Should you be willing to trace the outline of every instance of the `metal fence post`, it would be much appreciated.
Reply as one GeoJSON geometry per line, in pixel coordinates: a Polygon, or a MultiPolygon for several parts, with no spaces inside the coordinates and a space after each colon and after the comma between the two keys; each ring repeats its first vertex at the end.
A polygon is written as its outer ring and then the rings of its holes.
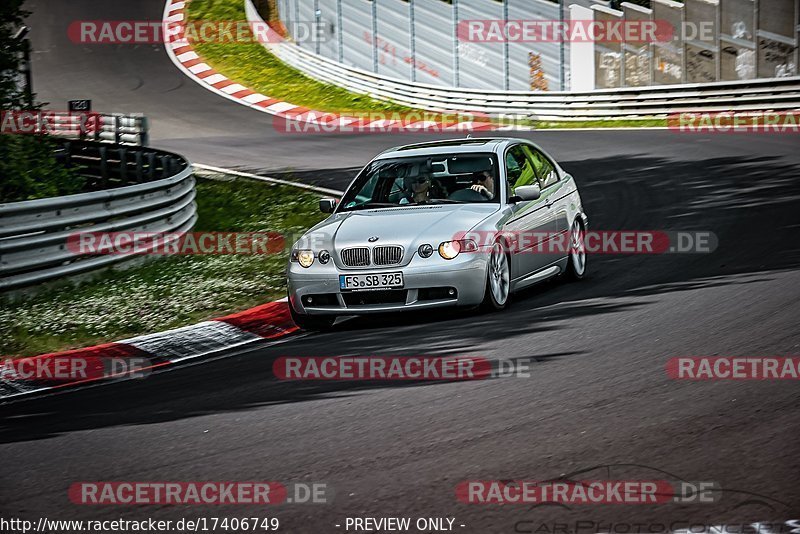
{"type": "Polygon", "coordinates": [[[165,178],[169,177],[169,173],[168,164],[169,159],[166,155],[161,155],[159,158],[161,165],[161,178],[165,178]]]}
{"type": "Polygon", "coordinates": [[[320,53],[320,37],[317,33],[321,19],[321,12],[319,4],[319,0],[314,0],[314,15],[315,25],[314,30],[315,52],[318,56],[320,53]]]}
{"type": "Polygon", "coordinates": [[[143,172],[143,160],[142,151],[136,151],[135,156],[136,177],[137,183],[142,183],[144,175],[143,172]]]}
{"type": "Polygon", "coordinates": [[[416,35],[415,12],[415,0],[410,0],[409,5],[409,13],[410,25],[409,29],[411,58],[411,81],[416,83],[416,35]]]}
{"type": "Polygon", "coordinates": [[[344,32],[343,27],[342,0],[337,0],[337,14],[338,36],[338,61],[342,64],[344,61],[343,36],[344,32]]]}
{"type": "MultiPolygon", "coordinates": [[[[510,80],[509,49],[509,40],[504,38],[503,44],[504,74],[504,90],[508,91],[510,87],[510,80]]],[[[508,0],[503,2],[503,18],[504,26],[507,27],[508,25],[509,13],[508,0]]],[[[563,56],[562,58],[562,69],[563,67],[563,56]]]]}
{"type": "Polygon", "coordinates": [[[453,65],[454,87],[460,87],[460,61],[459,54],[458,31],[459,12],[458,10],[459,0],[452,0],[453,39],[453,65]]]}
{"type": "Polygon", "coordinates": [[[377,18],[377,0],[372,0],[371,5],[372,27],[372,43],[373,47],[372,51],[373,59],[373,71],[378,74],[378,67],[379,63],[378,58],[378,41],[377,18]]]}
{"type": "Polygon", "coordinates": [[[123,183],[127,183],[127,150],[123,147],[119,147],[118,151],[119,165],[119,172],[120,178],[123,183]]]}
{"type": "MultiPolygon", "coordinates": [[[[559,71],[560,85],[560,90],[565,92],[565,40],[562,36],[560,40],[559,49],[559,63],[560,67],[559,71]]],[[[565,17],[564,0],[558,0],[559,8],[559,22],[563,24],[565,17]]],[[[505,3],[507,6],[507,1],[505,3]]]]}
{"type": "Polygon", "coordinates": [[[148,176],[150,180],[155,179],[155,153],[151,152],[147,154],[148,176]]]}

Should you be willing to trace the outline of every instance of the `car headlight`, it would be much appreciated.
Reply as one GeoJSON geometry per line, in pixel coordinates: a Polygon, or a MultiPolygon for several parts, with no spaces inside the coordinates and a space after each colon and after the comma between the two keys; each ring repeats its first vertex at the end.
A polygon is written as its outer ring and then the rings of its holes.
{"type": "Polygon", "coordinates": [[[422,244],[418,249],[418,254],[423,258],[429,258],[433,253],[433,247],[429,244],[422,244]]]}
{"type": "Polygon", "coordinates": [[[450,241],[441,243],[438,250],[441,257],[448,260],[455,259],[461,251],[461,245],[460,241],[450,241]]]}
{"type": "Polygon", "coordinates": [[[323,250],[318,254],[318,258],[321,264],[326,264],[329,262],[331,257],[329,252],[327,250],[323,250]]]}
{"type": "Polygon", "coordinates": [[[438,250],[441,257],[448,260],[454,259],[456,257],[462,252],[472,252],[478,249],[477,243],[472,240],[455,240],[441,243],[438,250]]]}
{"type": "Polygon", "coordinates": [[[295,261],[299,263],[302,267],[307,268],[313,264],[314,260],[314,252],[310,250],[296,250],[292,252],[291,261],[295,261]]]}

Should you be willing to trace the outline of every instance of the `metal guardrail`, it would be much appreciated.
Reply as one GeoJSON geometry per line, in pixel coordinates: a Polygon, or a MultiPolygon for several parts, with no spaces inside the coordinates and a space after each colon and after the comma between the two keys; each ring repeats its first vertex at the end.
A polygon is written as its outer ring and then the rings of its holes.
{"type": "Polygon", "coordinates": [[[68,248],[68,237],[76,232],[115,232],[119,231],[164,232],[181,232],[190,230],[196,221],[195,182],[191,165],[182,156],[159,150],[83,141],[64,141],[59,156],[69,166],[79,166],[80,172],[88,178],[88,187],[94,191],[73,195],[10,203],[0,204],[0,292],[106,267],[138,256],[114,254],[94,256],[77,254],[68,248]]]}
{"type": "MultiPolygon", "coordinates": [[[[686,84],[598,90],[587,92],[560,92],[493,91],[447,87],[409,82],[348,66],[310,52],[291,42],[263,43],[281,60],[311,77],[380,100],[389,101],[415,108],[436,111],[450,111],[470,113],[484,113],[492,116],[521,115],[532,119],[559,120],[579,120],[654,117],[683,112],[756,111],[800,109],[800,76],[793,77],[699,84],[686,84]]],[[[252,22],[264,22],[250,0],[244,0],[248,19],[252,22]]]]}

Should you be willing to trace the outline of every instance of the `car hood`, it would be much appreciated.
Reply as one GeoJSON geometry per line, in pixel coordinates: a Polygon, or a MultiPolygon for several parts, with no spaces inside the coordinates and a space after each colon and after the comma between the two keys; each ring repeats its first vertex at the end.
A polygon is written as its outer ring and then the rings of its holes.
{"type": "Polygon", "coordinates": [[[498,204],[460,204],[449,205],[410,206],[339,213],[311,229],[305,237],[312,243],[322,244],[339,251],[345,248],[357,246],[401,245],[406,251],[403,263],[408,262],[413,254],[407,254],[426,242],[436,248],[441,242],[453,239],[472,229],[478,224],[500,208],[498,204]]]}

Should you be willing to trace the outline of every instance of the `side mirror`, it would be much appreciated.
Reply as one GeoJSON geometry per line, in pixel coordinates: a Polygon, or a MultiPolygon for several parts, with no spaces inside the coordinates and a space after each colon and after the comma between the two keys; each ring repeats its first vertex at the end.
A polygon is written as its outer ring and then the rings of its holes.
{"type": "Polygon", "coordinates": [[[520,186],[515,189],[515,195],[511,197],[511,202],[527,201],[531,201],[539,199],[541,195],[541,191],[539,185],[530,185],[526,186],[520,186]]]}
{"type": "Polygon", "coordinates": [[[335,209],[337,205],[337,200],[332,198],[324,198],[319,201],[319,208],[321,212],[326,213],[332,213],[335,209]]]}

